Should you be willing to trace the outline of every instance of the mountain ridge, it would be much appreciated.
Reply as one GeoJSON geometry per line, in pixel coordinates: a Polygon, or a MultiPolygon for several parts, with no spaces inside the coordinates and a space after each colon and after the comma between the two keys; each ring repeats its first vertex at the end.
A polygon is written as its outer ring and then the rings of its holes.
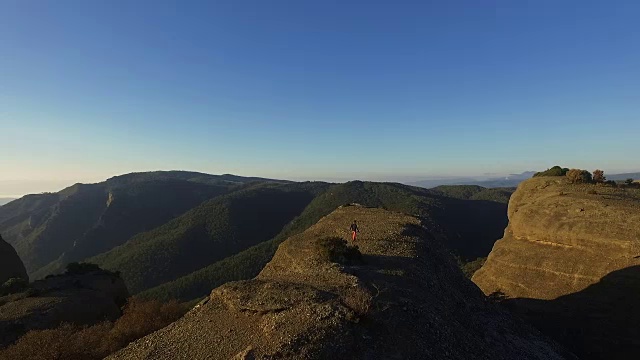
{"type": "Polygon", "coordinates": [[[21,257],[29,273],[39,277],[63,269],[67,262],[80,260],[121,244],[137,233],[160,225],[208,199],[250,184],[257,179],[232,176],[220,176],[189,172],[174,171],[127,174],[111,178],[101,183],[89,184],[74,184],[56,193],[28,195],[0,207],[0,231],[21,257]]]}

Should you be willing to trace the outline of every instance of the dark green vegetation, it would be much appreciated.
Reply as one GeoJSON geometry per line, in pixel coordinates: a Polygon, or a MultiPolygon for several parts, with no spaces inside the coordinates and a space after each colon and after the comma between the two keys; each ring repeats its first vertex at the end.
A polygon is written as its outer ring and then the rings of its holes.
{"type": "Polygon", "coordinates": [[[27,280],[23,278],[11,278],[4,282],[4,284],[0,285],[0,297],[5,295],[12,294],[24,291],[30,286],[27,280]]]}
{"type": "Polygon", "coordinates": [[[566,173],[566,177],[573,183],[591,183],[593,179],[592,175],[589,171],[585,170],[577,169],[571,169],[566,173]]]}
{"type": "Polygon", "coordinates": [[[559,166],[555,166],[553,167],[548,169],[544,171],[535,173],[533,177],[546,176],[565,176],[569,170],[568,168],[563,168],[559,166]]]}
{"type": "Polygon", "coordinates": [[[152,229],[163,224],[206,200],[239,188],[256,179],[250,178],[246,179],[228,175],[218,176],[187,172],[154,172],[131,174],[115,177],[98,184],[76,184],[57,193],[29,195],[0,207],[0,231],[8,242],[14,246],[33,278],[40,278],[49,273],[61,271],[68,262],[83,260],[90,256],[99,254],[123,243],[135,234],[152,229]]]}
{"type": "Polygon", "coordinates": [[[430,189],[433,191],[442,195],[459,199],[472,200],[480,200],[493,201],[506,204],[508,203],[510,197],[515,190],[515,188],[487,188],[476,185],[443,185],[430,189]]]}
{"type": "MultiPolygon", "coordinates": [[[[441,238],[451,250],[466,261],[488,255],[495,240],[500,238],[507,224],[506,211],[506,204],[493,201],[455,199],[430,190],[393,183],[376,183],[355,181],[349,183],[333,185],[314,199],[305,209],[274,238],[247,249],[235,255],[214,263],[190,274],[144,292],[140,296],[151,298],[190,300],[204,296],[214,288],[229,281],[252,278],[260,272],[266,263],[270,261],[279,244],[291,236],[302,232],[338,207],[346,204],[355,203],[370,207],[377,207],[418,216],[429,229],[441,234],[441,238]]],[[[360,224],[361,231],[366,231],[367,224],[360,224]]],[[[347,232],[349,224],[344,224],[347,232]]]]}
{"type": "Polygon", "coordinates": [[[486,261],[487,257],[480,257],[472,261],[466,262],[465,262],[459,259],[458,260],[459,265],[461,269],[465,275],[468,279],[471,279],[475,273],[477,271],[483,266],[486,261]]]}
{"type": "Polygon", "coordinates": [[[279,184],[264,183],[255,185],[210,200],[196,207],[179,217],[153,230],[136,235],[125,244],[89,260],[105,268],[120,271],[130,291],[136,293],[190,273],[274,237],[311,202],[318,193],[326,189],[327,185],[322,183],[301,183],[279,184]]]}
{"type": "Polygon", "coordinates": [[[604,171],[599,169],[594,170],[592,173],[587,170],[562,168],[558,166],[555,166],[545,171],[536,173],[533,177],[550,176],[566,176],[572,184],[591,184],[593,183],[601,185],[602,184],[615,187],[623,186],[630,187],[636,187],[640,188],[640,185],[636,185],[633,177],[626,177],[631,176],[640,177],[640,173],[615,174],[605,176],[604,171]]]}
{"type": "Polygon", "coordinates": [[[322,251],[322,256],[326,259],[331,262],[347,265],[357,264],[362,262],[362,253],[359,251],[358,246],[354,246],[348,245],[347,241],[339,237],[326,237],[328,238],[323,238],[318,241],[320,251],[322,251]]]}

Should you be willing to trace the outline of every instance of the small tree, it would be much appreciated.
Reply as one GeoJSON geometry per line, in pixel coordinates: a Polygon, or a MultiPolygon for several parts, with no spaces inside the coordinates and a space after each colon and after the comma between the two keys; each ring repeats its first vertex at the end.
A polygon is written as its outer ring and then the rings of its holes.
{"type": "Polygon", "coordinates": [[[604,175],[604,171],[602,170],[597,169],[593,171],[593,181],[597,183],[603,183],[606,181],[606,177],[604,175]]]}
{"type": "Polygon", "coordinates": [[[625,180],[625,184],[628,185],[632,185],[634,181],[632,178],[629,178],[625,180]]]}
{"type": "Polygon", "coordinates": [[[591,173],[585,170],[577,169],[572,169],[568,171],[566,175],[570,182],[575,183],[588,183],[592,181],[592,177],[591,173]]]}
{"type": "Polygon", "coordinates": [[[548,176],[565,176],[566,174],[569,170],[568,168],[563,168],[559,166],[555,166],[553,167],[548,169],[544,171],[535,173],[533,177],[548,176]]]}

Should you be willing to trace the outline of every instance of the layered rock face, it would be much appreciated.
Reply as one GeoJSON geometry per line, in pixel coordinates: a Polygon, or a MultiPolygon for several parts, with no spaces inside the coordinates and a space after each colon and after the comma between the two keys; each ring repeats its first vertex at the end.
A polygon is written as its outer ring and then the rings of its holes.
{"type": "Polygon", "coordinates": [[[28,280],[28,276],[24,265],[13,247],[2,239],[0,235],[0,285],[4,284],[8,280],[12,278],[19,278],[28,280]]]}
{"type": "Polygon", "coordinates": [[[564,177],[542,177],[524,181],[511,198],[508,211],[509,224],[502,239],[496,242],[484,266],[473,276],[473,280],[487,295],[498,292],[510,299],[506,303],[527,317],[539,327],[566,344],[583,358],[624,358],[640,351],[640,338],[637,325],[630,325],[631,318],[640,320],[639,295],[640,277],[640,191],[635,189],[621,189],[592,185],[570,185],[564,177]]]}
{"type": "Polygon", "coordinates": [[[438,241],[413,217],[380,209],[346,206],[338,209],[301,234],[292,237],[281,244],[272,260],[255,279],[229,283],[213,290],[210,296],[175,323],[134,343],[109,358],[114,359],[429,359],[553,359],[573,358],[555,344],[527,325],[511,318],[509,314],[485,299],[480,291],[465,278],[438,241]],[[347,237],[349,224],[357,218],[361,233],[357,241],[362,257],[339,239],[347,237]]]}

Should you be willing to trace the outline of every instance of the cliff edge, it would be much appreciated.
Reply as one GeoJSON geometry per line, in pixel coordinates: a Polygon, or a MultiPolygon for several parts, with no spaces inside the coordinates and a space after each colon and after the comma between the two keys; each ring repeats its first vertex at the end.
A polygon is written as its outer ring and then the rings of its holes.
{"type": "Polygon", "coordinates": [[[522,182],[511,198],[508,209],[509,223],[502,239],[496,242],[484,266],[476,272],[472,279],[486,294],[499,293],[509,299],[506,303],[547,333],[566,345],[583,358],[606,359],[635,357],[640,350],[640,333],[636,325],[640,317],[640,245],[640,190],[616,188],[591,184],[571,184],[563,177],[539,177],[522,182]]]}

